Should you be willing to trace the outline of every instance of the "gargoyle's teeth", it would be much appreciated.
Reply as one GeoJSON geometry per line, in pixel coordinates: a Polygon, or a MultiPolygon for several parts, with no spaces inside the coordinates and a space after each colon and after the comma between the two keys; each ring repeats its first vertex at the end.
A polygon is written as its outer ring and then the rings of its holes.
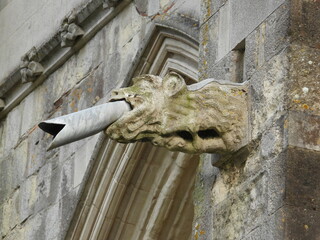
{"type": "Polygon", "coordinates": [[[113,97],[108,101],[110,102],[125,101],[128,105],[129,103],[129,105],[132,111],[134,108],[134,106],[124,98],[123,97],[119,97],[115,96],[113,97]]]}

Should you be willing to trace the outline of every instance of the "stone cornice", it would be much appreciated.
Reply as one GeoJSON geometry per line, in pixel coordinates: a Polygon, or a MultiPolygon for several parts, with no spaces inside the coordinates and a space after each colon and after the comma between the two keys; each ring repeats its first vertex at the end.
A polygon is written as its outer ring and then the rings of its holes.
{"type": "MultiPolygon", "coordinates": [[[[132,1],[130,0],[114,0],[110,1],[96,0],[91,0],[81,8],[75,10],[72,14],[71,24],[75,22],[77,26],[84,32],[78,35],[79,30],[73,40],[68,43],[72,46],[65,48],[61,47],[62,42],[61,29],[57,29],[56,34],[40,46],[36,48],[37,61],[43,68],[42,74],[37,76],[32,75],[33,78],[31,82],[23,83],[21,67],[16,68],[8,77],[0,81],[0,96],[1,102],[5,102],[5,106],[0,111],[0,119],[4,118],[7,114],[38,86],[51,74],[61,66],[90,40],[110,21],[132,1]]],[[[65,18],[70,19],[70,15],[65,18]]]]}

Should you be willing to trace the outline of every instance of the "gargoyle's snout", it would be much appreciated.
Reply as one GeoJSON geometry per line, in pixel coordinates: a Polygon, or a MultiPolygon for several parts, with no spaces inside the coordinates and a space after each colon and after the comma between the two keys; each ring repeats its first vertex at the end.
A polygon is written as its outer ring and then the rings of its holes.
{"type": "Polygon", "coordinates": [[[70,143],[95,134],[106,129],[110,125],[121,117],[125,113],[131,110],[130,106],[124,101],[117,101],[103,104],[87,109],[49,120],[41,122],[38,126],[44,131],[52,135],[53,135],[53,140],[49,146],[48,150],[70,143]]]}

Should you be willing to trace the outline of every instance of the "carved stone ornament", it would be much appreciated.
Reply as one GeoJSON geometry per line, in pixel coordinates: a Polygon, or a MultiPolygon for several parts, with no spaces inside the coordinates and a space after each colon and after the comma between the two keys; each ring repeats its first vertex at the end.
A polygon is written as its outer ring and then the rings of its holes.
{"type": "Polygon", "coordinates": [[[72,14],[65,18],[59,31],[60,32],[61,42],[61,47],[69,47],[73,45],[77,38],[78,38],[84,35],[84,31],[76,24],[76,17],[72,12],[72,14]]]}
{"type": "Polygon", "coordinates": [[[118,5],[120,1],[121,0],[104,0],[103,2],[103,6],[104,10],[106,8],[112,8],[118,5]]]}
{"type": "Polygon", "coordinates": [[[172,72],[163,78],[151,75],[144,75],[133,79],[133,86],[113,91],[111,101],[117,101],[124,100],[131,105],[132,110],[126,113],[107,128],[106,133],[114,140],[124,143],[128,143],[138,141],[148,141],[157,146],[165,147],[171,150],[192,153],[229,153],[237,151],[242,147],[247,144],[248,122],[247,96],[248,94],[247,86],[243,84],[208,79],[193,85],[187,86],[183,78],[179,75],[172,72]]]}
{"type": "Polygon", "coordinates": [[[21,58],[20,69],[21,76],[22,82],[23,83],[34,81],[37,77],[43,73],[44,69],[42,65],[38,62],[40,61],[37,50],[34,46],[30,51],[21,58]]]}

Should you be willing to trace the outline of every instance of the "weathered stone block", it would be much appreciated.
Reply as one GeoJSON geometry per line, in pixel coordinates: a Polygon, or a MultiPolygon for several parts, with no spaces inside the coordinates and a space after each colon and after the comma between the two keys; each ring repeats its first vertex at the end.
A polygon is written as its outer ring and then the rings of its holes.
{"type": "Polygon", "coordinates": [[[210,76],[216,79],[221,79],[233,82],[237,82],[240,83],[246,81],[246,75],[243,71],[243,66],[240,66],[239,61],[243,57],[239,56],[245,53],[241,50],[234,50],[225,55],[222,59],[213,65],[208,68],[207,73],[210,76]]]}
{"type": "Polygon", "coordinates": [[[26,240],[41,239],[46,239],[44,234],[45,230],[44,212],[40,212],[42,213],[37,213],[25,220],[22,229],[24,233],[22,238],[20,238],[26,240]]]}
{"type": "Polygon", "coordinates": [[[19,215],[20,207],[18,201],[19,203],[19,197],[20,191],[18,188],[11,196],[8,200],[6,200],[2,206],[2,217],[0,218],[2,222],[0,225],[2,230],[2,235],[7,235],[11,230],[12,229],[16,227],[16,226],[19,222],[19,215]]]}
{"type": "Polygon", "coordinates": [[[319,211],[320,201],[320,187],[319,183],[320,179],[320,167],[319,163],[320,159],[320,152],[314,151],[309,151],[305,149],[299,148],[291,148],[291,146],[288,150],[287,166],[286,173],[286,198],[285,200],[288,205],[300,208],[301,210],[306,209],[313,211],[319,211]]]}
{"type": "Polygon", "coordinates": [[[21,131],[20,135],[26,134],[28,130],[35,126],[36,122],[37,115],[39,114],[41,108],[37,107],[40,105],[38,104],[44,101],[41,99],[35,99],[36,93],[37,91],[28,95],[28,96],[22,103],[21,101],[22,115],[21,131]]]}
{"type": "Polygon", "coordinates": [[[284,236],[284,230],[285,226],[284,217],[284,212],[283,208],[279,208],[274,214],[265,218],[258,227],[244,237],[243,240],[276,240],[285,239],[284,236]]]}
{"type": "Polygon", "coordinates": [[[13,171],[12,165],[13,159],[12,161],[12,156],[9,156],[5,158],[0,162],[0,204],[2,204],[8,197],[12,192],[13,188],[12,184],[14,172],[13,171]]]}
{"type": "Polygon", "coordinates": [[[44,132],[39,130],[39,128],[36,128],[35,130],[31,132],[28,136],[28,157],[26,175],[27,177],[33,174],[39,170],[48,160],[49,159],[54,158],[58,151],[59,150],[45,151],[51,140],[51,136],[49,134],[45,134],[44,132]]]}
{"type": "Polygon", "coordinates": [[[278,119],[276,120],[275,124],[262,134],[261,139],[261,156],[264,161],[273,161],[271,160],[277,157],[287,148],[288,144],[287,138],[288,134],[287,123],[287,115],[283,115],[278,119]]]}
{"type": "Polygon", "coordinates": [[[318,1],[316,0],[311,1],[307,0],[293,0],[290,5],[291,7],[290,9],[292,17],[291,18],[291,30],[292,36],[294,41],[297,41],[312,48],[316,49],[320,49],[320,30],[318,26],[320,25],[320,6],[318,1]]]}
{"type": "Polygon", "coordinates": [[[46,208],[51,204],[53,204],[53,200],[49,198],[51,190],[52,169],[52,164],[49,162],[40,168],[37,176],[36,195],[36,201],[34,205],[34,212],[39,212],[44,209],[46,208]]]}
{"type": "Polygon", "coordinates": [[[50,179],[49,178],[50,183],[46,183],[49,187],[50,185],[50,190],[46,196],[47,200],[49,203],[53,203],[57,201],[61,198],[61,187],[62,177],[61,166],[55,166],[55,162],[56,164],[59,160],[60,159],[56,158],[52,160],[52,165],[50,179]]]}
{"type": "MultiPolygon", "coordinates": [[[[225,5],[222,6],[219,10],[219,24],[218,39],[217,60],[218,61],[224,57],[231,49],[230,45],[231,43],[231,38],[232,24],[233,24],[231,15],[232,9],[231,11],[232,6],[232,2],[230,1],[226,1],[225,5]]],[[[239,42],[243,40],[241,39],[240,38],[239,42]]]]}
{"type": "Polygon", "coordinates": [[[218,26],[219,18],[219,14],[212,16],[208,21],[201,26],[199,45],[200,50],[199,65],[199,71],[200,77],[199,75],[200,80],[203,80],[209,78],[216,78],[215,73],[215,69],[212,69],[216,62],[217,57],[218,45],[217,46],[218,40],[218,33],[219,29],[218,26]]]}
{"type": "Polygon", "coordinates": [[[20,222],[22,222],[26,220],[29,216],[33,214],[34,208],[38,197],[37,186],[38,188],[37,175],[33,175],[26,179],[26,181],[21,185],[20,190],[20,204],[19,202],[20,208],[20,213],[19,211],[20,217],[20,222]]]}
{"type": "Polygon", "coordinates": [[[303,111],[310,114],[320,115],[320,99],[319,95],[320,89],[319,78],[320,70],[319,72],[320,53],[320,49],[308,47],[303,44],[291,44],[289,55],[291,64],[290,67],[290,75],[287,94],[289,108],[292,110],[303,111]]]}
{"type": "Polygon", "coordinates": [[[256,28],[247,36],[245,40],[246,44],[245,53],[245,64],[246,76],[249,80],[256,70],[257,70],[267,62],[274,56],[279,53],[285,48],[289,45],[288,30],[289,32],[289,9],[288,4],[283,4],[278,8],[269,16],[256,28]]]}
{"type": "Polygon", "coordinates": [[[14,152],[14,155],[12,161],[12,167],[13,173],[12,178],[12,185],[14,188],[18,187],[25,178],[27,169],[26,170],[27,165],[28,153],[28,142],[29,141],[25,140],[18,145],[14,152]]]}
{"type": "Polygon", "coordinates": [[[205,1],[201,1],[201,12],[202,14],[200,16],[200,24],[202,24],[209,20],[213,15],[217,13],[217,11],[228,1],[226,0],[203,0],[205,1]]]}
{"type": "Polygon", "coordinates": [[[245,55],[244,62],[246,78],[248,80],[250,80],[252,75],[256,72],[255,71],[265,63],[265,46],[266,24],[267,23],[263,22],[251,33],[246,37],[245,42],[245,55]]]}
{"type": "Polygon", "coordinates": [[[60,204],[59,202],[51,206],[46,210],[45,217],[45,218],[41,220],[45,222],[43,223],[44,227],[45,237],[44,239],[53,239],[56,237],[60,237],[59,235],[61,228],[62,214],[60,204]]]}
{"type": "Polygon", "coordinates": [[[25,239],[24,236],[24,229],[22,228],[16,227],[10,231],[11,232],[6,235],[8,236],[5,236],[4,240],[16,240],[25,239]]]}
{"type": "MultiPolygon", "coordinates": [[[[228,1],[222,4],[217,2],[216,6],[221,6],[218,11],[219,18],[218,29],[219,27],[218,36],[218,55],[217,60],[222,59],[227,53],[238,45],[242,41],[256,28],[276,9],[286,1],[282,0],[264,1],[262,0],[245,0],[241,1],[228,1]]],[[[209,7],[205,12],[204,16],[209,15],[211,8],[209,7]]],[[[211,4],[205,2],[203,5],[207,7],[211,4]]],[[[209,19],[206,16],[205,19],[209,19]]]]}
{"type": "Polygon", "coordinates": [[[232,16],[230,24],[230,45],[231,49],[233,48],[247,36],[251,32],[257,27],[261,24],[261,22],[283,3],[286,1],[282,0],[274,0],[270,1],[258,0],[245,0],[241,1],[231,1],[231,6],[229,14],[232,16]]]}
{"type": "Polygon", "coordinates": [[[7,124],[6,131],[5,136],[6,134],[5,145],[5,152],[7,152],[11,150],[11,149],[15,147],[19,139],[20,135],[21,124],[22,120],[21,115],[21,106],[19,105],[13,109],[8,115],[6,121],[11,124],[7,124]]]}
{"type": "Polygon", "coordinates": [[[289,3],[287,2],[278,7],[266,20],[265,34],[264,53],[266,62],[274,56],[278,54],[285,48],[289,46],[289,36],[288,38],[290,20],[289,3]]]}
{"type": "Polygon", "coordinates": [[[292,206],[288,205],[285,209],[285,215],[284,219],[285,223],[285,235],[284,239],[318,239],[320,235],[320,231],[319,227],[320,221],[320,212],[318,211],[308,209],[303,206],[299,207],[292,206]]]}
{"type": "Polygon", "coordinates": [[[289,115],[288,124],[287,124],[289,134],[288,139],[289,137],[289,145],[292,146],[309,149],[311,150],[320,151],[320,115],[314,115],[310,114],[300,111],[291,111],[289,115]]]}
{"type": "Polygon", "coordinates": [[[213,239],[235,239],[242,238],[261,224],[263,217],[266,212],[266,195],[267,191],[266,184],[266,176],[262,173],[256,176],[242,185],[236,188],[234,192],[229,194],[228,198],[217,205],[213,207],[213,239]]]}
{"type": "MultiPolygon", "coordinates": [[[[61,167],[61,180],[60,184],[61,198],[73,189],[74,176],[75,162],[75,156],[71,156],[67,161],[65,161],[61,167]]],[[[87,169],[87,165],[83,165],[83,169],[87,169]]],[[[84,158],[85,158],[85,156],[81,156],[84,158]]]]}
{"type": "Polygon", "coordinates": [[[269,217],[277,211],[284,206],[285,202],[286,186],[286,181],[285,164],[287,156],[287,152],[285,151],[278,154],[275,158],[265,159],[262,161],[268,161],[266,168],[267,168],[267,184],[268,192],[267,196],[268,206],[267,208],[269,217]]]}
{"type": "Polygon", "coordinates": [[[286,104],[286,100],[285,98],[286,94],[285,90],[286,84],[286,80],[288,77],[288,64],[289,64],[286,52],[282,52],[271,60],[257,71],[251,78],[251,98],[252,106],[251,110],[252,136],[253,139],[257,138],[261,133],[272,126],[274,122],[283,117],[286,104]]]}
{"type": "Polygon", "coordinates": [[[58,220],[58,222],[60,225],[60,230],[58,236],[57,234],[58,239],[65,239],[64,237],[70,226],[70,222],[73,217],[77,204],[77,200],[79,196],[78,192],[79,194],[80,185],[69,192],[62,198],[61,199],[59,203],[59,211],[61,215],[60,216],[58,220]]]}
{"type": "MultiPolygon", "coordinates": [[[[216,197],[219,197],[212,191],[212,195],[206,194],[207,189],[212,189],[213,184],[217,190],[219,187],[215,181],[216,177],[220,170],[212,166],[211,161],[215,156],[214,154],[203,154],[200,160],[198,170],[198,174],[195,181],[195,189],[193,193],[194,213],[195,215],[193,223],[193,231],[195,235],[198,235],[199,239],[212,239],[212,230],[214,218],[213,220],[212,215],[212,207],[213,203],[218,204],[218,202],[212,200],[216,197]]],[[[195,238],[197,236],[192,236],[195,238]]],[[[218,189],[221,190],[223,191],[223,189],[218,189]]],[[[220,191],[218,194],[222,192],[220,191]]]]}

